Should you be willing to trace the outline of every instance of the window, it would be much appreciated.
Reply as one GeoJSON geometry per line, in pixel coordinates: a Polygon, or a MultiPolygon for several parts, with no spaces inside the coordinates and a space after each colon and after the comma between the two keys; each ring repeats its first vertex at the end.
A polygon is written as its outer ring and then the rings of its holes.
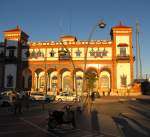
{"type": "Polygon", "coordinates": [[[78,50],[75,52],[77,57],[80,57],[82,52],[79,50],[79,47],[78,50]]]}
{"type": "Polygon", "coordinates": [[[7,78],[7,87],[12,87],[13,85],[13,76],[12,75],[8,75],[7,78]]]}
{"type": "Polygon", "coordinates": [[[28,51],[26,51],[25,54],[27,58],[30,57],[30,52],[28,51]]]}
{"type": "Polygon", "coordinates": [[[40,50],[36,53],[37,57],[41,57],[42,55],[41,51],[40,50]]]}
{"type": "Polygon", "coordinates": [[[34,49],[31,53],[31,57],[34,58],[36,58],[36,53],[34,49]]]}
{"type": "Polygon", "coordinates": [[[9,50],[9,57],[14,57],[14,50],[10,49],[12,50],[9,50]]]}
{"type": "Polygon", "coordinates": [[[125,47],[121,47],[120,50],[120,56],[126,56],[126,48],[125,47]]]}
{"type": "Polygon", "coordinates": [[[17,46],[18,45],[18,41],[16,40],[7,40],[7,46],[17,46]]]}
{"type": "Polygon", "coordinates": [[[93,47],[90,51],[90,56],[95,56],[95,53],[93,47]]]}
{"type": "Polygon", "coordinates": [[[49,54],[50,54],[50,57],[54,57],[55,55],[55,53],[53,49],[52,49],[49,54]]]}
{"type": "Polygon", "coordinates": [[[123,74],[121,77],[121,86],[126,87],[127,83],[127,76],[123,74]]]}

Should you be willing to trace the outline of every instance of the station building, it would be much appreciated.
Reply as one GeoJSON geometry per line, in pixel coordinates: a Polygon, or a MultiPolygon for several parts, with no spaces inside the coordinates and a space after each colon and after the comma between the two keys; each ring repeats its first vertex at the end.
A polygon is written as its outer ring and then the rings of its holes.
{"type": "MultiPolygon", "coordinates": [[[[58,94],[61,92],[66,91],[73,94],[76,92],[79,95],[88,91],[88,84],[85,85],[83,90],[83,80],[85,72],[92,73],[96,74],[93,86],[93,91],[97,91],[102,95],[116,95],[121,94],[122,89],[128,89],[130,84],[133,80],[133,65],[134,59],[133,55],[132,32],[132,27],[126,26],[119,24],[119,25],[112,27],[110,31],[111,36],[110,40],[79,40],[74,36],[64,36],[60,37],[58,41],[52,41],[38,42],[28,41],[29,36],[22,30],[17,26],[16,28],[4,31],[4,42],[1,42],[0,47],[0,90],[7,90],[11,89],[18,90],[24,90],[39,91],[46,92],[50,94],[58,94]],[[87,56],[85,61],[86,50],[87,52],[87,56]],[[86,68],[84,67],[86,62],[86,68]]],[[[132,91],[132,94],[139,94],[135,91],[132,91]]]]}

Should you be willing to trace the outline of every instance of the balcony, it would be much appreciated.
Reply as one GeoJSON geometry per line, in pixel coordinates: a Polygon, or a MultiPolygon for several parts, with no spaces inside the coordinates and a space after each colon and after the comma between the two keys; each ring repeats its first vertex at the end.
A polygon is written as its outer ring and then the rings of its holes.
{"type": "Polygon", "coordinates": [[[15,56],[5,56],[5,62],[10,63],[17,63],[17,57],[15,56]]]}
{"type": "Polygon", "coordinates": [[[130,56],[128,55],[117,55],[116,60],[129,60],[130,58],[130,56]]]}

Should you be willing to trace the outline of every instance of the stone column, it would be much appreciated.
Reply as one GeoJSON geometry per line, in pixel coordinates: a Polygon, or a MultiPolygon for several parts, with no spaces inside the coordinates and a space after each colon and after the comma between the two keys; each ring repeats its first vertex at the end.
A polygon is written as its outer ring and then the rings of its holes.
{"type": "Polygon", "coordinates": [[[33,69],[32,72],[32,91],[35,90],[35,73],[33,69]]]}
{"type": "Polygon", "coordinates": [[[73,94],[76,90],[75,83],[74,84],[75,80],[74,77],[75,79],[74,74],[74,73],[75,72],[71,71],[71,76],[72,80],[71,78],[72,82],[71,80],[72,86],[72,92],[73,94]]]}
{"type": "Polygon", "coordinates": [[[60,88],[62,88],[62,86],[60,86],[61,82],[62,82],[61,77],[59,73],[57,73],[57,89],[56,90],[58,95],[60,92],[60,88]]]}

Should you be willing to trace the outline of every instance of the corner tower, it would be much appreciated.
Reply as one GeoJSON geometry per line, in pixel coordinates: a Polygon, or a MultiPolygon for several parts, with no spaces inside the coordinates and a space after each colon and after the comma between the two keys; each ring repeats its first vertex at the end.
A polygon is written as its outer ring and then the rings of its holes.
{"type": "Polygon", "coordinates": [[[125,26],[121,24],[120,24],[117,26],[112,27],[111,33],[112,37],[113,45],[113,52],[114,74],[114,79],[112,80],[117,81],[114,84],[114,89],[117,89],[128,88],[128,86],[131,82],[133,79],[133,58],[132,41],[132,28],[127,26],[125,26]]]}
{"type": "Polygon", "coordinates": [[[18,25],[15,29],[8,30],[4,31],[4,53],[5,57],[4,74],[4,89],[12,89],[19,90],[21,87],[21,60],[21,53],[22,45],[28,44],[27,43],[28,39],[28,35],[22,31],[19,27],[18,25]]]}

